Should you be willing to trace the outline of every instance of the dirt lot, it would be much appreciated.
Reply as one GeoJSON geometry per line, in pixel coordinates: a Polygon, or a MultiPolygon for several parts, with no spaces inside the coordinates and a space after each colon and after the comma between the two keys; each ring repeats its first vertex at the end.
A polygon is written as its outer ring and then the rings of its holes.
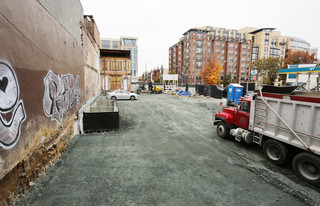
{"type": "Polygon", "coordinates": [[[213,124],[213,114],[220,109],[219,101],[202,97],[190,98],[173,96],[164,94],[158,95],[146,95],[140,95],[138,101],[118,101],[121,120],[120,124],[121,129],[116,132],[84,135],[73,138],[71,144],[59,162],[50,169],[45,179],[36,183],[32,191],[27,195],[21,198],[17,204],[24,205],[191,205],[320,205],[320,200],[319,190],[299,180],[293,173],[290,165],[283,168],[275,166],[265,160],[259,147],[255,145],[248,145],[229,140],[220,139],[217,135],[213,124]]]}

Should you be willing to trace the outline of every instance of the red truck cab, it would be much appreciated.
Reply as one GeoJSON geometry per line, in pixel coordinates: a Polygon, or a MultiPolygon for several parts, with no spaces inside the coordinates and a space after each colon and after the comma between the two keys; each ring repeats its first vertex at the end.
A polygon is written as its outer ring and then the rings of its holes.
{"type": "Polygon", "coordinates": [[[248,130],[249,126],[251,98],[247,97],[242,99],[241,98],[241,103],[239,106],[235,107],[223,108],[222,112],[218,112],[215,114],[215,118],[214,125],[218,125],[217,128],[218,135],[223,138],[226,138],[229,134],[230,129],[239,127],[248,130]]]}

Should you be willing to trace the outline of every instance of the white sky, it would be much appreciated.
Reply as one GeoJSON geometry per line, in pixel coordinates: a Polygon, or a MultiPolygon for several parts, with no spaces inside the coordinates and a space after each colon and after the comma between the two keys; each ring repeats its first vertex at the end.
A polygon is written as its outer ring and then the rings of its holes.
{"type": "Polygon", "coordinates": [[[119,0],[80,0],[84,10],[84,14],[93,16],[97,24],[101,38],[120,38],[120,36],[127,36],[138,37],[138,70],[140,76],[147,69],[148,71],[162,65],[168,69],[169,47],[177,43],[183,33],[192,28],[200,26],[209,26],[226,28],[231,29],[239,29],[247,26],[259,28],[272,27],[281,32],[281,36],[291,36],[303,39],[310,43],[312,47],[320,47],[320,30],[319,26],[320,6],[319,0],[225,0],[119,0]]]}

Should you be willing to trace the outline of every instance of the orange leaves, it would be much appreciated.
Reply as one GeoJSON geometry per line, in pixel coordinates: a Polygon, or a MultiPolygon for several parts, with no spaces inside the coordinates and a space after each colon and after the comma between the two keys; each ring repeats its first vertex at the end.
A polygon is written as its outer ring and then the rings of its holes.
{"type": "Polygon", "coordinates": [[[208,59],[205,63],[201,70],[200,75],[202,79],[204,84],[211,85],[216,85],[218,82],[219,84],[219,76],[221,72],[223,67],[221,63],[217,58],[213,57],[209,59],[208,59]]]}
{"type": "Polygon", "coordinates": [[[285,66],[287,66],[289,64],[310,64],[315,62],[319,60],[316,58],[314,53],[312,54],[311,54],[307,51],[290,51],[288,54],[288,55],[285,60],[285,66]]]}

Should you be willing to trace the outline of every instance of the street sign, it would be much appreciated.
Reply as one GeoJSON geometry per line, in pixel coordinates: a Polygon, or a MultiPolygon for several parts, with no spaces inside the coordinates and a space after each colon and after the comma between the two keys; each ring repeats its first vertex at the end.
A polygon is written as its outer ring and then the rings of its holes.
{"type": "Polygon", "coordinates": [[[257,75],[257,70],[252,70],[251,73],[251,75],[257,75]]]}

